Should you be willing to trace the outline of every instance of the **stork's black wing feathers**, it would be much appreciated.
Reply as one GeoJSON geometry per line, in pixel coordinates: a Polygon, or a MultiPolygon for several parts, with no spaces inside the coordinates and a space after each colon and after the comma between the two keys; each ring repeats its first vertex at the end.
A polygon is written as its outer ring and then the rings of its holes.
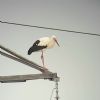
{"type": "Polygon", "coordinates": [[[28,55],[29,55],[33,52],[41,50],[47,47],[48,46],[38,46],[38,45],[40,42],[40,40],[38,40],[32,45],[34,46],[30,47],[30,49],[28,51],[28,55]]]}
{"type": "Polygon", "coordinates": [[[34,42],[33,46],[35,46],[39,44],[40,42],[40,40],[38,40],[34,42]]]}

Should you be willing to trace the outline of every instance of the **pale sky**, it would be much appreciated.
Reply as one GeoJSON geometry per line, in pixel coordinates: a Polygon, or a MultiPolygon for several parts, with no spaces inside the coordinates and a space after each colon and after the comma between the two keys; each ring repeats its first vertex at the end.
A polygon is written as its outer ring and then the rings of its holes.
{"type": "MultiPolygon", "coordinates": [[[[0,44],[6,47],[11,49],[21,55],[41,65],[42,65],[40,57],[41,53],[36,52],[29,56],[27,53],[28,50],[35,40],[41,37],[47,36],[56,35],[60,45],[60,47],[56,46],[49,50],[45,51],[45,62],[46,66],[49,70],[53,72],[57,72],[60,78],[59,87],[59,92],[60,100],[100,100],[100,43],[100,36],[94,36],[65,32],[50,30],[41,29],[33,28],[18,26],[4,24],[0,23],[0,44]]],[[[100,0],[0,0],[0,20],[5,21],[20,23],[34,25],[57,28],[72,30],[78,31],[89,32],[93,33],[100,34],[100,0]]],[[[0,83],[0,100],[35,100],[33,99],[40,100],[50,100],[51,92],[55,85],[55,83],[51,81],[47,80],[33,80],[23,83],[0,83]]],[[[0,55],[0,76],[7,75],[30,74],[40,73],[38,71],[20,63],[7,58],[0,55]]],[[[52,99],[55,100],[55,92],[52,99]]]]}

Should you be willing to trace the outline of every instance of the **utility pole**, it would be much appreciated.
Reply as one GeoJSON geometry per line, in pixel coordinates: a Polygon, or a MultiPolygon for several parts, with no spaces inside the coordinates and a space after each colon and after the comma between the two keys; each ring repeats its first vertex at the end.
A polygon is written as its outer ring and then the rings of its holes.
{"type": "Polygon", "coordinates": [[[54,81],[55,83],[55,88],[54,88],[56,91],[56,98],[55,96],[56,100],[58,100],[59,99],[58,88],[59,76],[58,78],[57,73],[54,73],[48,70],[46,70],[41,66],[40,66],[32,61],[29,60],[24,57],[22,57],[22,56],[7,48],[1,45],[0,44],[0,48],[3,50],[0,50],[0,53],[1,55],[16,61],[26,65],[39,71],[43,73],[37,74],[32,74],[22,75],[18,75],[4,76],[0,76],[0,81],[1,83],[5,83],[20,82],[26,82],[28,80],[44,79],[49,79],[50,81],[54,81]]]}

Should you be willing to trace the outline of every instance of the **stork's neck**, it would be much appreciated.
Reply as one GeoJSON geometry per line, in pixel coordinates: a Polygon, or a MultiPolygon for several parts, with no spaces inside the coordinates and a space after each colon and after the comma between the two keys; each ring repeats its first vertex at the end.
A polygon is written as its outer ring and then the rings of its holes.
{"type": "Polygon", "coordinates": [[[49,43],[48,44],[48,48],[50,48],[54,47],[55,43],[55,41],[53,37],[51,37],[49,43]]]}

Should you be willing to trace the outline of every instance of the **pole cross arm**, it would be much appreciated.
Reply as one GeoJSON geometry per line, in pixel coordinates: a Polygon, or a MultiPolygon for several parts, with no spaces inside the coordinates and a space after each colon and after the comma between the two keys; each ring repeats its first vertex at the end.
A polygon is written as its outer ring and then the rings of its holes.
{"type": "Polygon", "coordinates": [[[7,48],[1,45],[0,44],[0,48],[4,51],[0,51],[0,54],[6,57],[14,60],[29,66],[30,67],[34,68],[42,72],[42,74],[35,74],[21,75],[6,76],[0,76],[0,82],[4,83],[13,82],[24,82],[27,80],[44,79],[48,79],[53,81],[57,81],[55,80],[59,79],[57,75],[57,73],[53,73],[51,72],[47,69],[45,69],[41,66],[40,66],[37,64],[29,60],[24,57],[22,57],[22,56],[7,48]]]}
{"type": "Polygon", "coordinates": [[[0,76],[0,81],[1,83],[5,83],[18,82],[26,82],[26,80],[30,80],[43,79],[48,79],[52,81],[56,80],[54,79],[57,78],[57,73],[44,73],[42,74],[32,74],[24,75],[20,75],[6,76],[0,76]]]}

